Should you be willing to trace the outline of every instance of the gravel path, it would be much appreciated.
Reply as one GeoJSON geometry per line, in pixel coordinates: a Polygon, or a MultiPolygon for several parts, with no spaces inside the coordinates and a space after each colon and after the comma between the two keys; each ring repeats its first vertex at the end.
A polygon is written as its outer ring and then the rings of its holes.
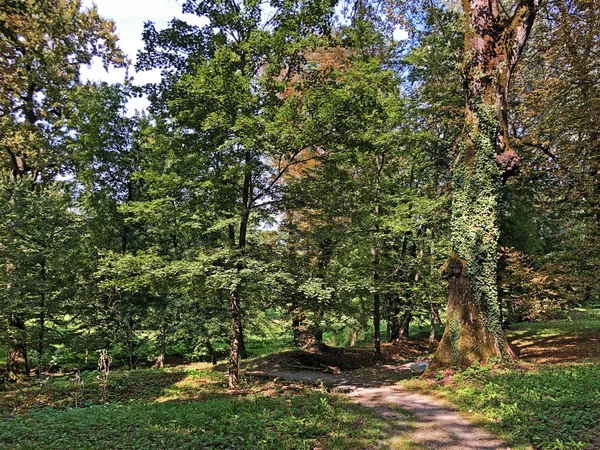
{"type": "MultiPolygon", "coordinates": [[[[390,422],[391,441],[395,448],[406,448],[408,442],[412,443],[411,449],[469,450],[473,449],[492,450],[510,449],[507,444],[497,439],[486,431],[475,426],[438,400],[432,397],[408,391],[374,380],[370,380],[357,376],[342,374],[336,375],[307,371],[290,371],[279,370],[270,372],[253,372],[252,375],[283,379],[311,384],[323,384],[344,393],[354,402],[372,409],[390,422]]],[[[409,364],[397,367],[397,370],[409,371],[409,364]]]]}

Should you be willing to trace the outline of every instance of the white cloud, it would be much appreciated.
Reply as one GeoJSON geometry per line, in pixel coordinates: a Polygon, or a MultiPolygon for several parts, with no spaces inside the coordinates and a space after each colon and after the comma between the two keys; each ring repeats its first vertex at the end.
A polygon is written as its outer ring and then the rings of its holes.
{"type": "MultiPolygon", "coordinates": [[[[100,14],[105,18],[115,20],[120,46],[131,61],[135,63],[135,58],[138,51],[143,48],[142,33],[145,21],[153,21],[158,29],[165,28],[170,20],[176,17],[195,25],[203,25],[203,20],[197,16],[188,14],[182,14],[181,10],[182,0],[83,0],[83,7],[90,7],[95,4],[100,14]]],[[[81,77],[83,81],[104,81],[109,83],[122,82],[125,77],[125,69],[109,68],[108,73],[99,61],[94,61],[90,67],[83,67],[81,71],[81,77]]],[[[141,85],[150,82],[157,82],[160,78],[160,73],[156,70],[148,72],[135,73],[131,67],[129,75],[134,77],[134,83],[141,85]]],[[[143,99],[133,99],[128,106],[130,112],[136,109],[140,110],[147,107],[147,101],[143,99]]]]}
{"type": "Polygon", "coordinates": [[[393,34],[393,38],[396,42],[397,41],[407,40],[409,36],[407,30],[404,29],[398,26],[394,29],[393,34]]]}

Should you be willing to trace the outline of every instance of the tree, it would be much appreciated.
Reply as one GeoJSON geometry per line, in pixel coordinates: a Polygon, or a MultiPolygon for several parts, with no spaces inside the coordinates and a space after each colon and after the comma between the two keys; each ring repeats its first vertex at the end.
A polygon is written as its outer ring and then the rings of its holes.
{"type": "MultiPolygon", "coordinates": [[[[117,48],[113,22],[101,18],[95,8],[82,10],[80,0],[9,0],[0,4],[0,136],[2,143],[2,178],[4,201],[9,205],[13,196],[25,184],[30,186],[33,197],[29,197],[33,204],[42,203],[34,196],[53,191],[39,184],[53,184],[55,176],[65,168],[67,148],[65,144],[69,133],[63,121],[73,106],[68,100],[68,92],[78,85],[80,64],[90,64],[93,57],[99,56],[107,67],[111,63],[123,64],[124,58],[117,48]]],[[[9,354],[18,354],[18,364],[9,364],[9,377],[19,377],[26,373],[27,365],[21,362],[27,359],[25,320],[22,312],[13,311],[8,306],[3,309],[10,318],[12,336],[9,354]]],[[[43,277],[45,272],[34,265],[26,270],[29,276],[34,272],[43,277]]],[[[11,259],[19,255],[11,255],[4,263],[9,267],[13,266],[11,259]]]]}
{"type": "Polygon", "coordinates": [[[332,8],[330,3],[317,1],[305,3],[273,3],[273,16],[268,20],[262,20],[262,4],[256,1],[204,2],[189,0],[183,6],[184,11],[206,18],[209,22],[204,28],[190,27],[179,21],[172,22],[170,29],[158,32],[148,23],[145,32],[146,50],[140,57],[140,68],[161,67],[166,74],[161,85],[149,87],[154,111],[160,112],[163,118],[172,122],[172,130],[181,137],[181,156],[186,159],[184,180],[195,183],[190,196],[203,198],[205,202],[199,216],[210,217],[211,224],[206,232],[207,239],[201,243],[197,260],[204,268],[205,280],[213,291],[228,296],[232,322],[229,381],[230,387],[237,387],[239,382],[239,358],[243,343],[243,320],[242,299],[244,295],[247,303],[253,301],[250,292],[270,275],[268,261],[263,260],[258,243],[260,221],[268,221],[280,194],[280,186],[283,173],[296,163],[300,152],[295,145],[297,138],[288,139],[292,119],[281,106],[287,101],[282,94],[288,80],[304,67],[303,53],[317,33],[327,30],[332,8]]]}
{"type": "Polygon", "coordinates": [[[520,167],[519,157],[510,145],[508,116],[511,79],[528,38],[540,6],[540,0],[524,0],[512,2],[509,9],[499,0],[464,0],[462,4],[465,17],[465,49],[463,83],[466,100],[464,130],[457,144],[453,172],[452,235],[453,251],[444,268],[449,285],[446,329],[433,359],[432,367],[453,366],[466,367],[475,362],[487,362],[495,358],[512,358],[513,354],[508,345],[501,329],[497,284],[498,244],[499,235],[498,222],[503,182],[520,167]]]}
{"type": "Polygon", "coordinates": [[[600,256],[600,138],[596,125],[600,119],[600,63],[598,57],[600,46],[597,37],[600,32],[599,5],[598,0],[569,0],[550,4],[547,14],[540,18],[531,37],[535,51],[525,51],[513,92],[517,106],[514,116],[514,133],[528,166],[521,183],[528,190],[525,194],[548,227],[544,227],[544,247],[536,259],[543,259],[541,266],[564,267],[562,277],[550,276],[550,280],[564,279],[564,289],[569,295],[561,300],[572,303],[592,303],[600,297],[600,285],[596,274],[600,256]]]}

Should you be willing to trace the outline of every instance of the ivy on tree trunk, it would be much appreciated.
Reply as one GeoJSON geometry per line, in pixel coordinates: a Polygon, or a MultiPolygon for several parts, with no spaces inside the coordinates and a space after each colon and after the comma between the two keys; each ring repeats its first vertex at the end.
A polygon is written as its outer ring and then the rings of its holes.
{"type": "Polygon", "coordinates": [[[453,175],[452,234],[452,253],[443,270],[449,285],[446,329],[434,357],[432,368],[454,366],[464,368],[476,362],[482,363],[514,357],[501,329],[497,284],[497,251],[499,235],[499,216],[503,184],[520,166],[519,157],[509,144],[508,103],[510,80],[533,25],[541,0],[523,0],[515,2],[509,12],[496,0],[462,0],[466,23],[463,85],[466,98],[464,131],[456,147],[453,175]]]}

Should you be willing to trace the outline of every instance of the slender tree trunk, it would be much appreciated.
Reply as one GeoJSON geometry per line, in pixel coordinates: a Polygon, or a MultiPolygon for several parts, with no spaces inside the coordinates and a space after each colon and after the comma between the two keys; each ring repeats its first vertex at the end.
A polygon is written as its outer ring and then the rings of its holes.
{"type": "Polygon", "coordinates": [[[375,242],[373,250],[373,274],[374,292],[373,296],[374,302],[373,320],[374,330],[374,345],[375,359],[379,360],[381,356],[381,302],[379,290],[380,274],[380,250],[378,234],[379,234],[379,205],[376,205],[375,210],[375,242]]]}
{"type": "Polygon", "coordinates": [[[393,342],[397,341],[400,335],[401,310],[400,305],[400,299],[396,296],[393,300],[393,311],[391,321],[391,330],[390,335],[389,342],[393,342]]]}
{"type": "MultiPolygon", "coordinates": [[[[230,290],[230,305],[232,320],[232,332],[230,352],[229,383],[229,388],[237,388],[239,384],[239,367],[240,351],[243,351],[243,358],[246,352],[243,336],[242,325],[241,300],[240,289],[238,285],[230,290]]],[[[251,155],[249,151],[244,151],[244,160],[246,168],[244,175],[242,190],[242,198],[243,210],[240,222],[238,241],[238,250],[242,253],[246,246],[247,233],[252,201],[251,197],[252,191],[252,181],[250,169],[251,159],[251,155]]],[[[230,227],[230,237],[233,245],[235,239],[233,229],[230,227]]],[[[239,265],[237,268],[238,272],[243,268],[239,265]]]]}
{"type": "Polygon", "coordinates": [[[160,344],[160,353],[153,368],[161,369],[164,368],[165,359],[166,351],[166,321],[164,317],[161,322],[160,337],[161,335],[160,344]]]}
{"type": "Polygon", "coordinates": [[[243,321],[241,321],[240,324],[239,348],[240,355],[240,359],[247,359],[248,355],[247,354],[247,350],[245,344],[243,328],[243,321]]]}
{"type": "Polygon", "coordinates": [[[9,378],[15,380],[21,380],[28,375],[29,369],[27,356],[26,335],[25,321],[23,315],[19,314],[11,314],[9,318],[9,346],[7,354],[7,370],[9,378]]]}
{"type": "Polygon", "coordinates": [[[295,346],[302,346],[303,344],[303,339],[304,335],[302,331],[302,322],[299,316],[293,316],[292,320],[293,342],[295,346]]]}
{"type": "Polygon", "coordinates": [[[321,320],[322,320],[324,316],[324,312],[323,308],[319,308],[316,314],[316,318],[318,322],[313,328],[312,335],[312,337],[315,343],[319,344],[323,343],[323,330],[321,324],[321,320]]]}
{"type": "Polygon", "coordinates": [[[233,288],[230,293],[230,305],[232,320],[232,336],[229,361],[230,365],[229,370],[229,387],[233,389],[237,388],[239,384],[239,353],[240,341],[242,333],[241,324],[240,301],[239,293],[237,288],[233,288]]]}
{"type": "MultiPolygon", "coordinates": [[[[239,384],[240,362],[240,351],[243,351],[244,357],[246,353],[246,349],[242,327],[241,299],[239,286],[235,286],[231,291],[229,297],[229,305],[231,309],[232,328],[231,339],[231,347],[229,357],[229,387],[233,389],[237,388],[239,384]]],[[[244,209],[240,221],[240,226],[238,240],[238,249],[242,252],[246,246],[246,239],[248,231],[248,223],[250,219],[250,209],[252,201],[252,174],[249,169],[251,162],[251,155],[249,151],[244,151],[244,161],[247,169],[244,175],[244,180],[242,188],[242,202],[244,209]]],[[[237,267],[238,273],[243,267],[237,267]]],[[[230,238],[232,234],[230,229],[230,238]]]]}
{"type": "Polygon", "coordinates": [[[354,328],[351,336],[350,347],[354,347],[356,344],[357,339],[360,331],[360,327],[355,327],[357,328],[354,328]]]}
{"type": "Polygon", "coordinates": [[[391,338],[392,316],[392,296],[388,293],[386,296],[387,300],[386,311],[386,342],[391,342],[391,338]]]}
{"type": "Polygon", "coordinates": [[[217,363],[217,357],[211,342],[209,338],[207,338],[205,342],[206,348],[207,348],[208,356],[210,357],[212,365],[216,365],[217,363]]]}
{"type": "MultiPolygon", "coordinates": [[[[326,272],[330,262],[333,250],[333,242],[331,238],[326,238],[319,243],[320,252],[318,262],[318,275],[322,280],[323,285],[325,286],[326,272]]],[[[323,343],[323,337],[322,320],[324,317],[325,311],[321,302],[319,301],[315,317],[315,322],[309,331],[311,336],[308,338],[317,344],[323,343]]]]}
{"type": "Polygon", "coordinates": [[[466,99],[464,132],[456,150],[453,173],[452,238],[453,252],[443,270],[449,284],[447,324],[430,369],[452,366],[467,367],[476,362],[485,363],[495,358],[514,358],[502,332],[498,305],[497,272],[498,221],[503,182],[520,167],[520,159],[509,145],[508,104],[510,79],[528,37],[541,0],[520,0],[513,3],[514,16],[508,17],[498,0],[462,0],[466,20],[464,88],[466,99]]]}
{"type": "Polygon", "coordinates": [[[46,285],[46,263],[45,259],[42,259],[40,269],[40,279],[41,283],[40,296],[39,327],[37,359],[37,374],[39,379],[41,377],[42,365],[42,360],[44,349],[45,326],[46,314],[46,291],[45,293],[46,285]]]}
{"type": "Polygon", "coordinates": [[[437,343],[436,338],[435,328],[436,320],[436,313],[434,309],[433,303],[430,303],[430,332],[428,341],[429,343],[429,351],[433,351],[434,350],[437,343]]]}
{"type": "Polygon", "coordinates": [[[128,366],[129,370],[133,370],[134,366],[134,352],[135,348],[134,337],[134,330],[135,324],[133,316],[130,311],[128,323],[128,366]]]}

